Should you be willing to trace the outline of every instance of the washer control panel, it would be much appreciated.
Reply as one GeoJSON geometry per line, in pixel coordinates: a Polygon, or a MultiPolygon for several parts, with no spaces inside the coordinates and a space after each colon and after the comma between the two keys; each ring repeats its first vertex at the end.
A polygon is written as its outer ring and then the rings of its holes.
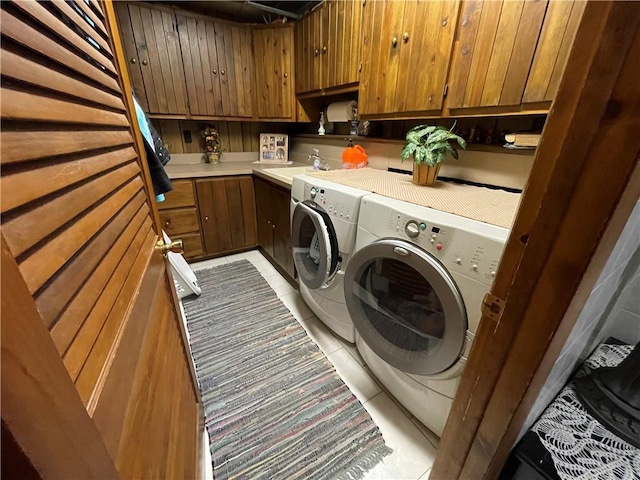
{"type": "Polygon", "coordinates": [[[427,218],[417,218],[406,215],[390,208],[386,229],[391,235],[383,235],[404,239],[419,246],[440,260],[447,269],[460,273],[468,277],[489,285],[493,283],[505,243],[482,233],[470,231],[464,227],[465,220],[458,220],[461,226],[451,226],[441,222],[435,223],[427,218]]]}
{"type": "Polygon", "coordinates": [[[359,203],[359,198],[356,203],[353,198],[338,191],[334,191],[307,183],[304,190],[304,200],[311,200],[315,202],[319,205],[331,216],[345,220],[350,222],[357,218],[359,203]]]}

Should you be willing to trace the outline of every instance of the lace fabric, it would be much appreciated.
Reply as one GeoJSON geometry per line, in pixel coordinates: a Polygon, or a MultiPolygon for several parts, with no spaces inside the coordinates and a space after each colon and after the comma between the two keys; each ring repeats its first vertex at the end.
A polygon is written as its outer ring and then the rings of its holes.
{"type": "MultiPolygon", "coordinates": [[[[640,480],[640,450],[626,442],[607,430],[588,413],[577,398],[571,382],[562,390],[533,426],[531,430],[537,434],[542,444],[551,454],[558,474],[562,480],[588,479],[609,480],[640,480]]],[[[615,367],[634,349],[632,345],[617,345],[601,344],[584,363],[573,378],[578,378],[588,374],[593,370],[602,367],[615,367]]]]}

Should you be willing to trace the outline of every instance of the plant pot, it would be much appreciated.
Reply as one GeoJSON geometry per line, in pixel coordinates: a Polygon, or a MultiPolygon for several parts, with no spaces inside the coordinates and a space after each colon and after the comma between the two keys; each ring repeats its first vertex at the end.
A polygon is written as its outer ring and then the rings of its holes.
{"type": "Polygon", "coordinates": [[[432,167],[424,163],[419,164],[413,163],[413,184],[423,185],[427,186],[435,184],[441,164],[439,163],[435,166],[432,167]]]}
{"type": "Polygon", "coordinates": [[[220,160],[220,153],[205,153],[205,163],[216,164],[218,164],[220,160]]]}

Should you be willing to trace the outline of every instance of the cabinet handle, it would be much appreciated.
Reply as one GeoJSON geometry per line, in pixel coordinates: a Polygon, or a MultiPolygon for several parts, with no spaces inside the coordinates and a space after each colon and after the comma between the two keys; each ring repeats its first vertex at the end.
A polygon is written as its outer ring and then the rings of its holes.
{"type": "Polygon", "coordinates": [[[326,54],[327,50],[327,48],[325,45],[322,49],[322,53],[325,54],[326,54]]]}
{"type": "Polygon", "coordinates": [[[165,227],[167,227],[167,229],[170,225],[170,221],[168,220],[166,221],[165,222],[165,227]]]}
{"type": "Polygon", "coordinates": [[[318,56],[319,54],[319,49],[315,49],[315,56],[318,56]]]}
{"type": "Polygon", "coordinates": [[[212,73],[213,71],[213,74],[217,74],[217,72],[218,74],[217,69],[213,69],[212,73]]]}
{"type": "Polygon", "coordinates": [[[404,32],[403,36],[403,40],[406,44],[408,42],[409,38],[409,34],[408,32],[404,32]]]}
{"type": "Polygon", "coordinates": [[[398,40],[396,36],[394,36],[391,41],[393,47],[396,47],[397,45],[398,40]]]}
{"type": "Polygon", "coordinates": [[[225,70],[222,70],[220,71],[221,75],[225,75],[225,70]]]}
{"type": "Polygon", "coordinates": [[[285,77],[283,78],[288,78],[288,73],[285,72],[283,76],[285,77]]]}
{"type": "Polygon", "coordinates": [[[137,63],[137,59],[135,58],[131,58],[130,61],[132,64],[136,64],[137,63]]]}
{"type": "Polygon", "coordinates": [[[142,59],[142,64],[146,66],[148,63],[148,62],[145,58],[143,61],[142,59]]]}

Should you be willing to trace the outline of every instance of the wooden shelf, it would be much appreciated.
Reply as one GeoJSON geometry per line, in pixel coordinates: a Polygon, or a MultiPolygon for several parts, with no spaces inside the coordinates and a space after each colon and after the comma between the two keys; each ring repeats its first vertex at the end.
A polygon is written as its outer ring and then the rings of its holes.
{"type": "MultiPolygon", "coordinates": [[[[337,135],[329,134],[322,136],[315,134],[297,134],[292,137],[315,139],[319,141],[334,140],[344,141],[345,138],[352,138],[354,142],[359,141],[364,141],[372,143],[391,144],[403,145],[405,141],[401,139],[392,139],[364,136],[342,135],[337,135]]],[[[497,145],[473,144],[467,144],[467,151],[478,151],[503,154],[511,154],[531,156],[535,154],[536,149],[528,149],[524,150],[520,149],[510,149],[497,145]]]]}

